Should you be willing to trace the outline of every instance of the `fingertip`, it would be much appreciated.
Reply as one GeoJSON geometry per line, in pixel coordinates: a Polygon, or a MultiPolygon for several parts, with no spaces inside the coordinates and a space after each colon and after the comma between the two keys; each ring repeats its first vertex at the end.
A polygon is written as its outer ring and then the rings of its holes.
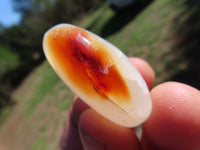
{"type": "Polygon", "coordinates": [[[168,82],[157,86],[151,92],[153,107],[152,113],[149,119],[144,123],[143,128],[144,132],[143,137],[143,146],[153,147],[151,149],[174,149],[178,150],[189,149],[191,150],[200,148],[200,141],[199,143],[200,135],[200,96],[200,92],[196,89],[190,86],[181,83],[173,82],[168,82]]]}
{"type": "Polygon", "coordinates": [[[155,77],[155,74],[152,68],[145,60],[138,58],[134,57],[130,57],[129,59],[134,65],[138,70],[144,79],[149,89],[151,89],[153,85],[155,77]]]}
{"type": "Polygon", "coordinates": [[[115,124],[106,119],[92,109],[87,109],[89,110],[84,111],[82,115],[80,116],[79,125],[79,130],[83,144],[86,149],[99,149],[104,148],[102,149],[119,150],[125,150],[123,149],[130,150],[134,149],[136,150],[140,149],[140,146],[136,136],[133,130],[129,128],[123,127],[115,124]]]}

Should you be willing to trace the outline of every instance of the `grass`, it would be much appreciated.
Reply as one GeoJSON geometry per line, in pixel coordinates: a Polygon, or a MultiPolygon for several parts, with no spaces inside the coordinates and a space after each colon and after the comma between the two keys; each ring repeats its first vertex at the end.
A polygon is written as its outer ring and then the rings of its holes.
{"type": "Polygon", "coordinates": [[[44,100],[44,97],[49,93],[53,92],[53,89],[54,87],[58,82],[60,80],[53,70],[50,68],[49,64],[45,63],[44,62],[43,67],[39,68],[36,73],[36,76],[40,76],[39,80],[40,80],[37,85],[33,90],[33,94],[29,100],[27,101],[27,105],[24,113],[26,116],[26,117],[30,116],[30,115],[33,111],[36,106],[43,100],[44,100]]]}
{"type": "MultiPolygon", "coordinates": [[[[156,74],[156,78],[155,85],[167,80],[172,74],[185,67],[185,65],[181,64],[174,66],[175,59],[174,58],[174,54],[171,52],[173,48],[173,35],[177,28],[174,22],[175,17],[185,8],[181,5],[182,1],[165,0],[159,1],[157,0],[150,4],[149,6],[139,13],[134,15],[130,13],[121,15],[117,18],[117,14],[104,3],[99,9],[84,19],[83,27],[103,37],[121,49],[126,54],[129,56],[134,56],[142,58],[149,62],[156,74]]],[[[6,140],[12,139],[12,143],[10,145],[11,149],[19,150],[30,149],[34,150],[57,149],[68,110],[72,103],[72,99],[74,95],[58,77],[46,61],[44,63],[31,73],[31,74],[16,91],[13,97],[17,103],[11,112],[10,117],[5,120],[0,129],[0,145],[6,143],[6,140]],[[15,125],[15,129],[13,132],[13,126],[10,125],[15,125]]],[[[17,60],[17,57],[13,56],[12,60],[17,60]]],[[[9,110],[5,110],[5,114],[10,112],[9,110]]]]}
{"type": "Polygon", "coordinates": [[[0,123],[0,127],[1,125],[1,124],[5,123],[4,122],[9,116],[10,115],[12,114],[12,108],[13,107],[9,106],[4,108],[1,110],[0,123]]]}
{"type": "Polygon", "coordinates": [[[114,11],[108,7],[108,6],[105,2],[96,12],[91,14],[91,15],[87,17],[83,25],[82,26],[92,32],[98,34],[96,35],[101,35],[101,32],[102,28],[111,17],[115,15],[114,11]]]}
{"type": "Polygon", "coordinates": [[[15,93],[13,96],[16,100],[16,104],[14,108],[10,111],[4,110],[5,114],[9,113],[10,117],[3,120],[5,122],[1,124],[0,133],[0,140],[1,138],[0,146],[4,141],[6,136],[11,137],[14,139],[11,146],[13,148],[16,143],[26,143],[19,147],[19,149],[30,149],[34,150],[37,149],[41,150],[46,149],[56,149],[58,146],[60,137],[67,113],[67,109],[68,110],[72,103],[72,99],[74,95],[67,87],[58,77],[47,62],[44,62],[41,66],[34,70],[28,78],[24,82],[21,86],[15,93]],[[16,130],[13,132],[11,124],[14,124],[16,130]]]}
{"type": "Polygon", "coordinates": [[[46,138],[45,135],[42,135],[42,136],[38,138],[35,142],[32,147],[32,150],[45,150],[46,149],[46,145],[45,142],[46,138]]]}

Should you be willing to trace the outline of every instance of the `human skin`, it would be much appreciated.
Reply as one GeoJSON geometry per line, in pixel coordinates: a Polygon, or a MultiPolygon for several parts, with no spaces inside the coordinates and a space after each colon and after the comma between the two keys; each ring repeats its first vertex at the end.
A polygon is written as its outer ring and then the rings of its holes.
{"type": "Polygon", "coordinates": [[[153,70],[147,62],[138,58],[130,58],[130,60],[138,70],[144,79],[150,91],[153,106],[151,115],[143,124],[142,128],[143,132],[141,141],[137,138],[134,128],[128,128],[114,124],[100,115],[92,109],[78,97],[75,97],[73,105],[70,110],[61,140],[61,150],[133,150],[200,150],[200,91],[188,85],[176,82],[165,82],[151,89],[155,78],[153,70]]]}

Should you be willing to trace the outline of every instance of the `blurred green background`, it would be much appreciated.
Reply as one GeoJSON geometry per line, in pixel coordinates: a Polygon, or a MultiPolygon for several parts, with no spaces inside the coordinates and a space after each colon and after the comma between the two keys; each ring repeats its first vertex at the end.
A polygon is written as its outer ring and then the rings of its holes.
{"type": "Polygon", "coordinates": [[[68,88],[58,77],[46,61],[42,49],[42,42],[43,34],[51,27],[59,23],[72,23],[93,32],[109,41],[118,47],[128,56],[139,57],[149,62],[155,71],[156,77],[154,86],[163,82],[171,80],[185,83],[200,89],[200,2],[197,0],[187,0],[177,1],[171,0],[137,1],[124,9],[118,10],[111,8],[105,0],[25,0],[12,0],[12,5],[15,11],[20,14],[21,18],[19,23],[8,26],[0,24],[0,149],[5,150],[53,150],[58,148],[63,126],[66,119],[68,110],[71,105],[74,94],[68,88]]]}

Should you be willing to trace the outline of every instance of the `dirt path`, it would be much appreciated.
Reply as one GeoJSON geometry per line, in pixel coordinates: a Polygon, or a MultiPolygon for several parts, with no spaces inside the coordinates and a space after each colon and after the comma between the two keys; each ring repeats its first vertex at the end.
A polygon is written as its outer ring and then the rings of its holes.
{"type": "Polygon", "coordinates": [[[0,150],[11,150],[6,147],[8,146],[6,146],[2,143],[0,141],[0,150]]]}
{"type": "Polygon", "coordinates": [[[34,95],[34,92],[40,82],[40,76],[36,76],[30,75],[16,91],[13,95],[14,99],[16,99],[16,104],[11,113],[12,113],[5,121],[0,128],[0,150],[29,150],[47,149],[49,150],[58,149],[59,142],[62,132],[64,123],[66,119],[67,113],[67,109],[59,104],[65,104],[64,101],[70,96],[65,93],[69,93],[61,81],[58,85],[55,85],[55,90],[60,89],[54,94],[50,93],[44,97],[33,111],[27,118],[25,114],[27,112],[25,111],[29,103],[29,99],[34,95]]]}

